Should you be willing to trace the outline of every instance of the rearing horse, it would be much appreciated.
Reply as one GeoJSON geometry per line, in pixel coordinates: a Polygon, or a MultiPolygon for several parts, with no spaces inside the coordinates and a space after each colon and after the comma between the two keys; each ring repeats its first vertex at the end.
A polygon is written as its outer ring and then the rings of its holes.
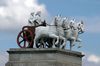
{"type": "Polygon", "coordinates": [[[55,48],[55,44],[56,46],[59,42],[59,39],[62,39],[64,41],[62,45],[65,45],[66,44],[66,40],[64,36],[63,37],[64,33],[64,28],[62,26],[63,21],[62,23],[61,20],[57,17],[56,16],[54,23],[50,26],[45,26],[47,27],[41,26],[37,27],[35,33],[34,46],[35,49],[36,47],[37,42],[38,44],[39,39],[43,37],[44,39],[44,37],[47,38],[53,38],[53,41],[58,40],[55,42],[53,42],[53,48],[55,48]]]}
{"type": "Polygon", "coordinates": [[[75,42],[79,42],[80,46],[79,47],[81,46],[80,41],[81,43],[81,39],[79,38],[79,34],[82,34],[84,31],[84,25],[82,21],[78,23],[75,23],[71,26],[69,30],[66,31],[66,38],[69,42],[70,40],[70,50],[72,50],[72,48],[75,44],[75,42]],[[72,28],[71,29],[71,27],[72,27],[72,28]]]}

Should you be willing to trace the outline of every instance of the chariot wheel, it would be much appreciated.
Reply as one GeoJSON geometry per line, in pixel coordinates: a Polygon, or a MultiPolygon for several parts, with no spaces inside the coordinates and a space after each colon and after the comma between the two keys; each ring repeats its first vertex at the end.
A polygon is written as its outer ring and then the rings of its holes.
{"type": "Polygon", "coordinates": [[[29,47],[33,45],[33,35],[31,31],[29,30],[23,30],[18,34],[17,39],[17,43],[20,48],[25,48],[29,47]]]}

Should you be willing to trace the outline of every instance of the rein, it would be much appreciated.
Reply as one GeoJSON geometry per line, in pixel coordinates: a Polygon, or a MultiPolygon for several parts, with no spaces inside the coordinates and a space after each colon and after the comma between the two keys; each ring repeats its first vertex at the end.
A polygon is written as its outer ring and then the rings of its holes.
{"type": "Polygon", "coordinates": [[[56,26],[58,25],[53,25],[47,24],[45,25],[52,26],[56,26]]]}
{"type": "Polygon", "coordinates": [[[51,26],[62,27],[62,25],[57,26],[59,25],[52,25],[48,24],[46,25],[51,26]]]}

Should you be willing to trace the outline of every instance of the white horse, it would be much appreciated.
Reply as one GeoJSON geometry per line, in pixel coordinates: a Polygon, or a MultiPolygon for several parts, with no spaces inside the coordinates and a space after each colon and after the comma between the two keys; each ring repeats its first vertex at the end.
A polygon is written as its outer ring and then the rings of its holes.
{"type": "Polygon", "coordinates": [[[81,39],[79,38],[79,34],[82,34],[84,31],[84,25],[82,21],[78,23],[72,23],[74,24],[70,26],[70,29],[65,32],[66,34],[66,38],[69,42],[70,40],[70,50],[71,50],[75,43],[75,42],[79,42],[80,46],[79,44],[79,48],[81,45],[81,39]]]}
{"type": "MultiPolygon", "coordinates": [[[[63,24],[62,25],[64,31],[64,35],[62,35],[66,40],[67,43],[66,33],[67,32],[71,29],[70,28],[69,22],[67,17],[66,17],[62,19],[63,24]]],[[[65,49],[66,46],[66,42],[65,44],[63,44],[63,40],[61,38],[59,41],[59,46],[63,48],[61,49],[65,49]]]]}
{"type": "MultiPolygon", "coordinates": [[[[66,46],[65,42],[64,44],[65,41],[64,41],[66,37],[65,38],[65,31],[69,30],[70,27],[69,26],[68,18],[64,17],[66,18],[61,18],[57,17],[58,20],[59,18],[59,21],[63,24],[61,25],[55,22],[57,30],[57,31],[62,31],[63,30],[64,32],[64,34],[59,34],[59,43],[57,44],[56,45],[57,48],[62,48],[63,50],[66,46]],[[57,27],[61,28],[62,29],[58,29],[57,27]],[[62,28],[63,26],[63,29],[62,28]],[[60,37],[60,35],[61,35],[61,36],[60,37]]],[[[37,43],[39,44],[36,44],[38,48],[46,48],[46,45],[49,49],[50,48],[53,46],[51,44],[55,43],[56,39],[50,38],[51,37],[47,38],[49,37],[43,37],[45,38],[41,37],[39,41],[37,43]]],[[[53,25],[54,24],[50,25],[53,26],[53,25]]],[[[56,19],[55,21],[57,21],[56,19]]],[[[60,33],[61,32],[59,32],[59,33],[60,33]]]]}
{"type": "Polygon", "coordinates": [[[64,36],[64,27],[63,29],[62,24],[63,22],[57,17],[56,16],[54,23],[50,26],[45,26],[47,27],[41,26],[37,27],[35,33],[34,46],[35,49],[36,47],[36,45],[41,37],[45,38],[43,37],[48,38],[53,38],[53,44],[53,48],[55,48],[55,44],[56,46],[59,42],[59,39],[62,39],[63,41],[63,42],[62,46],[66,44],[66,40],[64,36]],[[56,39],[58,41],[54,42],[56,39]]]}

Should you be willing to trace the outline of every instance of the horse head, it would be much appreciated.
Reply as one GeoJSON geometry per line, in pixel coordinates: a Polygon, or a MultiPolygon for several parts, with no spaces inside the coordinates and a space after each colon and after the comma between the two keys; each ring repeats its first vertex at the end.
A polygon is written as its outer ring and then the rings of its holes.
{"type": "Polygon", "coordinates": [[[62,22],[62,20],[61,16],[57,15],[59,16],[55,16],[54,21],[54,25],[59,26],[61,26],[62,22]]]}
{"type": "Polygon", "coordinates": [[[81,22],[77,23],[77,28],[79,32],[79,34],[84,33],[85,29],[84,31],[84,24],[82,20],[81,22]]]}
{"type": "Polygon", "coordinates": [[[62,22],[62,26],[64,29],[65,30],[71,29],[70,28],[69,22],[67,17],[66,17],[64,18],[63,18],[62,22]]]}
{"type": "Polygon", "coordinates": [[[69,21],[70,25],[70,28],[73,30],[77,30],[77,25],[75,21],[75,19],[73,19],[69,21]]]}

